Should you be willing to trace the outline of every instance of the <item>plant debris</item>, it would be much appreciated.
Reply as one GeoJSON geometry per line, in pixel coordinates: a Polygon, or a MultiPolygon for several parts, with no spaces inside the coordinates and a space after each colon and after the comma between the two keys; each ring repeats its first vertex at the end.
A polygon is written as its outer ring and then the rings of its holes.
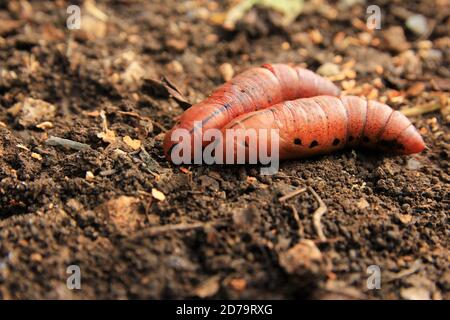
{"type": "Polygon", "coordinates": [[[90,148],[91,147],[87,144],[82,143],[67,139],[57,137],[53,136],[51,136],[44,142],[48,145],[53,146],[61,146],[76,150],[81,150],[90,148]]]}

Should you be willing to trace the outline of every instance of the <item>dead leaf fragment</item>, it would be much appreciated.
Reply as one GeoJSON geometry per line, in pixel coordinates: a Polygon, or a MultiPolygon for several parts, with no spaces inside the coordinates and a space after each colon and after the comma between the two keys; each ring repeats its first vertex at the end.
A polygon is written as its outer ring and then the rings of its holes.
{"type": "Polygon", "coordinates": [[[184,109],[188,109],[191,105],[186,99],[177,87],[169,80],[163,76],[161,80],[149,79],[144,78],[142,89],[150,93],[155,96],[164,97],[171,97],[184,109]]]}
{"type": "Polygon", "coordinates": [[[293,0],[245,0],[238,3],[230,9],[226,15],[225,20],[223,24],[224,28],[229,29],[234,29],[237,22],[243,18],[247,11],[256,5],[263,6],[277,11],[283,14],[282,24],[286,26],[293,22],[295,19],[301,12],[303,8],[303,0],[291,1],[293,0]]]}
{"type": "Polygon", "coordinates": [[[140,149],[141,145],[141,141],[138,139],[133,139],[129,136],[128,135],[123,138],[124,143],[134,150],[136,150],[140,149]]]}
{"type": "Polygon", "coordinates": [[[116,141],[116,137],[115,132],[109,129],[108,128],[106,116],[104,109],[100,112],[100,116],[102,119],[103,132],[98,133],[97,136],[97,137],[102,139],[104,142],[109,143],[113,143],[116,141]]]}
{"type": "Polygon", "coordinates": [[[111,130],[107,129],[106,132],[101,132],[97,134],[97,137],[102,139],[104,142],[108,143],[112,143],[116,141],[116,139],[115,132],[111,130]]]}

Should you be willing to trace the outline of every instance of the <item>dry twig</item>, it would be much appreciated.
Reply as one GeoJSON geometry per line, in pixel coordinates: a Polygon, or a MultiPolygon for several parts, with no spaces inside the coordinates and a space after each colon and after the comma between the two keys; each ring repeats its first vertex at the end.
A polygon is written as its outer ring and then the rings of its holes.
{"type": "MultiPolygon", "coordinates": [[[[298,227],[298,234],[300,238],[304,237],[303,227],[301,223],[300,216],[299,218],[298,212],[294,205],[289,205],[289,206],[291,210],[298,227]]],[[[306,191],[307,189],[303,187],[303,188],[298,189],[291,192],[279,198],[279,200],[281,203],[293,197],[306,191]]]]}
{"type": "Polygon", "coordinates": [[[157,226],[142,230],[143,231],[139,232],[140,236],[151,237],[157,236],[166,233],[176,231],[184,231],[198,229],[204,229],[208,227],[213,227],[225,225],[228,223],[224,220],[216,220],[218,221],[206,222],[182,223],[157,226]]]}
{"type": "Polygon", "coordinates": [[[291,208],[292,212],[293,215],[296,222],[298,226],[298,235],[300,238],[304,238],[304,233],[303,226],[301,223],[301,221],[297,210],[294,205],[290,205],[289,207],[291,208]]]}
{"type": "Polygon", "coordinates": [[[61,146],[76,150],[81,150],[90,148],[91,147],[87,144],[82,143],[67,139],[57,137],[53,136],[51,136],[44,142],[48,145],[53,146],[61,146]]]}
{"type": "Polygon", "coordinates": [[[304,188],[300,188],[300,189],[295,190],[279,198],[279,201],[282,202],[283,202],[293,197],[306,191],[308,189],[304,188]]]}
{"type": "Polygon", "coordinates": [[[388,283],[401,278],[409,276],[420,270],[421,266],[422,267],[422,263],[419,259],[415,261],[411,267],[401,271],[397,273],[390,273],[385,276],[385,278],[384,282],[388,283]]]}
{"type": "Polygon", "coordinates": [[[313,215],[313,224],[316,231],[320,240],[322,241],[326,241],[326,238],[323,232],[322,226],[321,223],[321,218],[327,211],[327,207],[323,201],[317,193],[310,187],[308,187],[308,190],[312,193],[316,200],[319,204],[319,206],[315,211],[313,215]]]}
{"type": "Polygon", "coordinates": [[[434,102],[430,102],[430,103],[418,105],[410,108],[406,108],[400,109],[400,113],[401,112],[406,116],[412,117],[414,116],[418,116],[427,113],[435,111],[440,109],[441,107],[438,103],[434,102]]]}

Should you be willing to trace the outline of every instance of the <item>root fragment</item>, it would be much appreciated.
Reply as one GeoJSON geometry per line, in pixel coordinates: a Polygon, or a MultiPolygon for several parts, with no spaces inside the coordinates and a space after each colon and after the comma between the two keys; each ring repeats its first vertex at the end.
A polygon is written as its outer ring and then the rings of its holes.
{"type": "Polygon", "coordinates": [[[313,224],[320,241],[326,241],[326,238],[323,232],[321,221],[321,217],[327,212],[327,207],[323,201],[317,193],[310,187],[308,187],[308,190],[312,193],[316,200],[319,204],[319,206],[315,211],[313,215],[313,224]]]}

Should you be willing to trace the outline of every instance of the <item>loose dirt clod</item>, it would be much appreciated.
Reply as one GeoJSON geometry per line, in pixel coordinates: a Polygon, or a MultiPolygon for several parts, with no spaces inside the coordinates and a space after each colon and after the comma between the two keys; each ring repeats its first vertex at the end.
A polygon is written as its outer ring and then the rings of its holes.
{"type": "Polygon", "coordinates": [[[314,273],[319,272],[319,266],[322,260],[322,255],[320,251],[316,246],[313,241],[304,239],[297,244],[286,252],[282,253],[280,256],[280,264],[288,273],[292,273],[300,271],[304,269],[313,271],[314,273]]]}
{"type": "Polygon", "coordinates": [[[139,209],[139,199],[134,197],[126,196],[122,196],[110,200],[104,203],[100,206],[95,209],[95,211],[104,214],[109,220],[117,229],[120,233],[130,233],[134,231],[143,225],[144,216],[140,214],[139,209]]]}
{"type": "Polygon", "coordinates": [[[7,110],[8,114],[18,119],[18,122],[25,127],[35,125],[44,120],[48,120],[54,117],[56,112],[56,108],[54,105],[39,99],[27,98],[23,102],[19,102],[7,110]]]}

